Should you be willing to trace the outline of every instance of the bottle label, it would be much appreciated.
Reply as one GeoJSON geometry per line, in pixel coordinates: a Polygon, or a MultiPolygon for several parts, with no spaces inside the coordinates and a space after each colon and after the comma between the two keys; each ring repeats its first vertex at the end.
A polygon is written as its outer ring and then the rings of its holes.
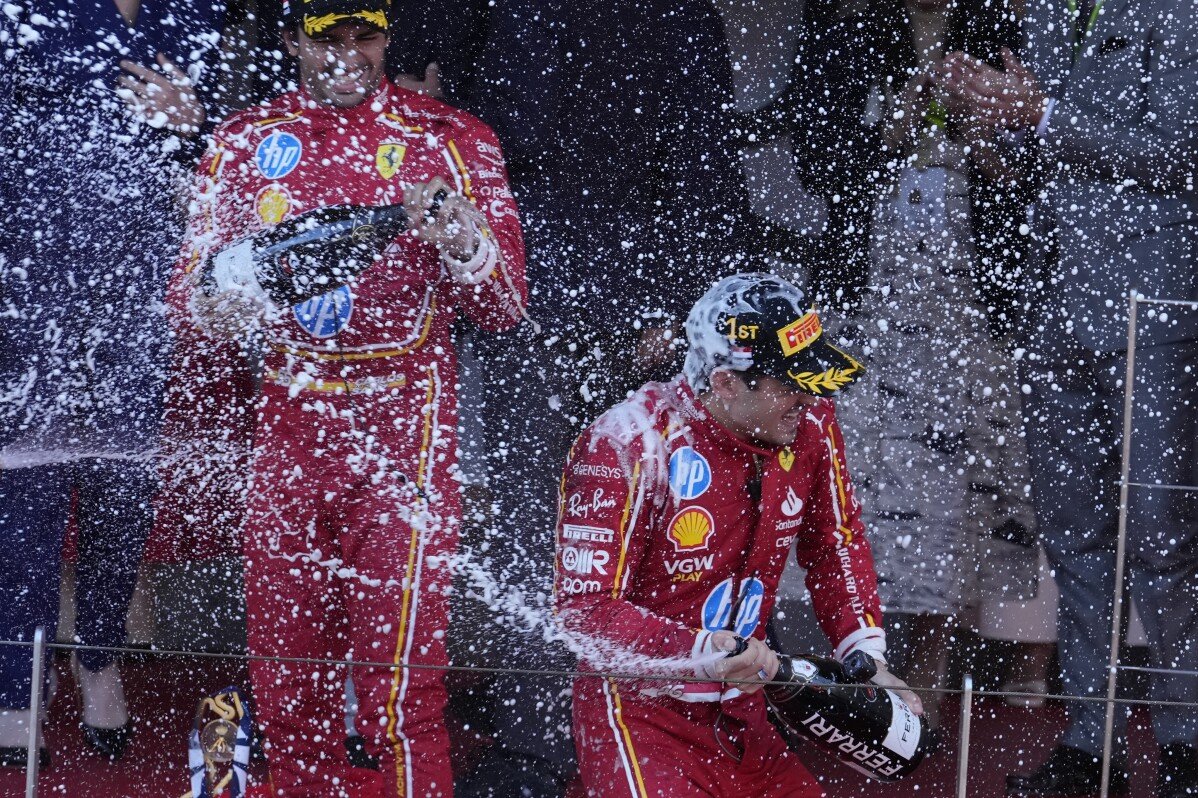
{"type": "Polygon", "coordinates": [[[814,664],[804,659],[798,658],[792,658],[792,669],[796,677],[808,681],[817,675],[818,670],[814,664]]]}
{"type": "Polygon", "coordinates": [[[899,698],[897,694],[889,690],[884,690],[892,704],[891,722],[883,746],[887,749],[906,759],[910,759],[914,756],[919,744],[920,734],[920,723],[918,718],[906,703],[899,698]]]}

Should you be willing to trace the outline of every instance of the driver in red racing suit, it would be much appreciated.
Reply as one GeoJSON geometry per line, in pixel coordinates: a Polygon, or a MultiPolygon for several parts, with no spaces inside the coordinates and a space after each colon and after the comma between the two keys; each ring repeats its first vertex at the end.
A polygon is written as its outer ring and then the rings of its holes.
{"type": "Polygon", "coordinates": [[[614,678],[580,677],[574,687],[574,728],[582,781],[589,796],[820,796],[821,790],[769,722],[759,684],[725,683],[773,677],[778,659],[762,642],[781,575],[792,547],[804,568],[817,619],[839,658],[862,649],[879,663],[878,683],[894,687],[920,712],[918,699],[885,668],[885,641],[872,558],[847,470],[833,404],[825,396],[859,377],[861,365],[825,341],[817,314],[805,311],[800,290],[776,278],[748,273],[726,278],[699,300],[687,320],[689,351],[684,375],[667,384],[651,384],[601,417],[572,447],[561,487],[554,594],[561,624],[590,669],[651,675],[627,683],[614,678]],[[730,658],[736,635],[748,639],[748,651],[730,658]],[[690,681],[670,681],[669,675],[692,677],[690,681]]]}
{"type": "MultiPolygon", "coordinates": [[[[214,147],[200,167],[201,188],[183,273],[235,240],[320,206],[404,204],[416,231],[394,241],[383,256],[352,282],[272,315],[259,299],[229,291],[210,298],[189,278],[177,278],[173,300],[207,330],[235,338],[260,321],[264,358],[246,519],[243,526],[249,649],[253,655],[326,658],[432,666],[447,664],[449,557],[455,550],[459,520],[455,392],[458,373],[451,328],[459,311],[484,328],[506,329],[519,323],[525,299],[524,254],[520,227],[497,140],[490,129],[466,113],[387,83],[382,74],[387,24],[382,3],[292,0],[298,10],[284,39],[299,60],[301,89],[231,117],[216,130],[214,147]],[[450,197],[438,208],[433,196],[443,186],[450,197]]],[[[273,788],[279,796],[452,796],[443,671],[432,669],[356,667],[352,674],[359,704],[358,727],[379,770],[351,768],[340,733],[345,668],[258,660],[250,664],[258,719],[265,734],[273,788]]]]}

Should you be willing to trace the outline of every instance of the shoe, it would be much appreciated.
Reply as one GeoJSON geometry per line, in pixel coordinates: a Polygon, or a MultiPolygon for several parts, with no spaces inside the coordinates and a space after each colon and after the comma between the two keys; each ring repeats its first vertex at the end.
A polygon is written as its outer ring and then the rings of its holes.
{"type": "Polygon", "coordinates": [[[351,735],[346,737],[345,744],[347,751],[347,757],[351,765],[356,768],[379,770],[380,766],[378,758],[371,755],[365,748],[365,739],[360,735],[351,735]]]}
{"type": "Polygon", "coordinates": [[[1040,709],[1046,705],[1047,683],[1042,680],[1029,680],[1020,682],[1012,682],[1001,687],[1002,692],[1026,693],[1035,695],[1015,696],[1004,696],[1004,704],[1011,707],[1027,709],[1040,709]]]}
{"type": "MultiPolygon", "coordinates": [[[[1102,759],[1076,748],[1062,744],[1056,747],[1046,762],[1030,774],[1015,774],[1007,776],[1006,795],[1021,798],[1079,798],[1097,795],[1101,788],[1102,759]]],[[[1111,764],[1109,795],[1128,795],[1129,783],[1125,760],[1115,759],[1111,764]]]]}
{"type": "Polygon", "coordinates": [[[82,727],[87,745],[106,759],[116,761],[122,758],[132,733],[132,726],[129,717],[118,666],[115,662],[95,672],[90,671],[82,666],[77,657],[72,656],[71,667],[82,696],[82,727]]]}
{"type": "Polygon", "coordinates": [[[124,726],[112,729],[91,726],[86,723],[82,724],[85,739],[90,748],[103,757],[114,762],[122,758],[132,734],[132,724],[127,722],[124,726]]]}
{"type": "Polygon", "coordinates": [[[1173,743],[1161,747],[1158,775],[1158,798],[1187,798],[1191,796],[1198,796],[1198,749],[1183,743],[1173,743]]]}
{"type": "MultiPolygon", "coordinates": [[[[17,747],[0,747],[0,767],[25,769],[27,763],[27,748],[17,747]]],[[[48,769],[52,763],[48,749],[40,746],[38,750],[39,766],[40,770],[48,769]]]]}
{"type": "MultiPolygon", "coordinates": [[[[0,709],[0,767],[25,769],[27,762],[30,712],[26,709],[0,709]]],[[[39,756],[39,768],[49,768],[50,757],[39,728],[38,734],[39,756]]]]}

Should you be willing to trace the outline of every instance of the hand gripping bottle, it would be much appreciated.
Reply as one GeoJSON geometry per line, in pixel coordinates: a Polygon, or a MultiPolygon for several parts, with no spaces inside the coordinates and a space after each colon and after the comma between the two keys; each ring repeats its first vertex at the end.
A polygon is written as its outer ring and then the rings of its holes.
{"type": "Polygon", "coordinates": [[[773,681],[764,687],[770,717],[792,750],[799,750],[799,739],[814,745],[871,778],[887,782],[899,780],[915,769],[927,753],[928,741],[922,721],[894,691],[866,684],[876,673],[876,666],[868,653],[857,651],[847,656],[843,663],[820,657],[779,655],[780,667],[773,681]]]}

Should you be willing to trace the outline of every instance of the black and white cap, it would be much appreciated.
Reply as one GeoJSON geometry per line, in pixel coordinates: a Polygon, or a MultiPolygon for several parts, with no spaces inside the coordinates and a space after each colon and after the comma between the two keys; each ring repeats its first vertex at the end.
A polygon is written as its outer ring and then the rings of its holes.
{"type": "Polygon", "coordinates": [[[696,391],[709,389],[711,373],[720,368],[742,371],[751,370],[776,378],[810,395],[827,396],[846,387],[864,374],[864,367],[855,359],[828,341],[816,311],[807,306],[802,290],[781,278],[763,273],[740,273],[723,279],[699,299],[686,320],[686,331],[689,347],[684,369],[689,384],[696,391]]]}

